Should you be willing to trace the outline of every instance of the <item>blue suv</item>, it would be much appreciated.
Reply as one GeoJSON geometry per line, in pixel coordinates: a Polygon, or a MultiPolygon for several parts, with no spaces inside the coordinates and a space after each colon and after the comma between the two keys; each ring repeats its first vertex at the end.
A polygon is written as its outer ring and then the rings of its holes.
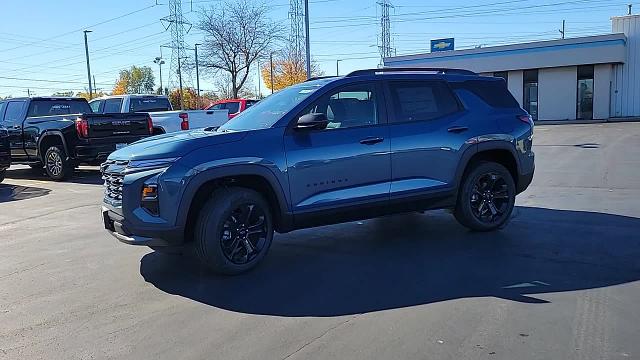
{"type": "Polygon", "coordinates": [[[158,251],[171,252],[190,247],[203,263],[219,273],[236,274],[253,268],[268,253],[274,233],[403,212],[448,208],[461,224],[475,231],[487,231],[500,228],[509,221],[517,194],[525,190],[532,180],[534,169],[532,146],[533,121],[508,91],[503,79],[480,76],[467,70],[385,68],[355,71],[346,76],[315,79],[289,87],[266,98],[220,127],[168,134],[144,139],[111,154],[102,167],[106,188],[102,213],[105,228],[123,243],[148,246],[158,251]]]}

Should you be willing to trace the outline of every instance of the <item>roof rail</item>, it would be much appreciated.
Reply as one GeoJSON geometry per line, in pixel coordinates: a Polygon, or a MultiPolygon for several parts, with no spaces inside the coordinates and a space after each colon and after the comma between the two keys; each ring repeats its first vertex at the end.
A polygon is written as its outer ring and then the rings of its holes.
{"type": "Polygon", "coordinates": [[[417,67],[384,67],[386,68],[371,69],[357,70],[350,73],[346,76],[349,77],[355,76],[374,75],[379,73],[392,72],[434,72],[442,74],[474,75],[478,74],[474,72],[469,70],[462,69],[448,68],[439,68],[417,67]]]}
{"type": "Polygon", "coordinates": [[[330,78],[334,78],[337,76],[318,76],[316,77],[312,77],[306,80],[305,81],[305,82],[317,80],[330,78]]]}

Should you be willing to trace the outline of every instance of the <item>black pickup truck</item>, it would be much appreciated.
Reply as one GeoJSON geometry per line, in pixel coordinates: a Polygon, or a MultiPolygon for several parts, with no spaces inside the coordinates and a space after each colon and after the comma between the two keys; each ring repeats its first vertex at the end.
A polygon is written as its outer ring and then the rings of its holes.
{"type": "Polygon", "coordinates": [[[72,175],[74,168],[81,164],[98,165],[112,152],[140,139],[151,135],[153,130],[152,121],[148,113],[94,114],[84,98],[33,97],[31,98],[13,98],[0,101],[0,126],[7,128],[11,152],[11,161],[15,164],[27,164],[34,168],[44,168],[49,178],[59,181],[66,179],[72,175]]]}
{"type": "Polygon", "coordinates": [[[6,170],[10,165],[10,152],[8,136],[8,131],[0,125],[0,182],[4,181],[6,170]]]}

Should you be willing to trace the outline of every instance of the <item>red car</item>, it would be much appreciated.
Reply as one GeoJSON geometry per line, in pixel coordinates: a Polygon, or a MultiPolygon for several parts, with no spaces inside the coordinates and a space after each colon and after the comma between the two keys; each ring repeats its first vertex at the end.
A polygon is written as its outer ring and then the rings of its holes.
{"type": "Polygon", "coordinates": [[[218,101],[207,106],[204,110],[228,110],[228,116],[230,120],[240,113],[253,105],[258,102],[258,100],[240,99],[229,99],[218,101]]]}

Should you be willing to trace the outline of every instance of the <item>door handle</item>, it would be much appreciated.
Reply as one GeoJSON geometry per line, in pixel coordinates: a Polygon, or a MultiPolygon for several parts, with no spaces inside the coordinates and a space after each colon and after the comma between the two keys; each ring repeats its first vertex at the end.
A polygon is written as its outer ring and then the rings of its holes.
{"type": "Polygon", "coordinates": [[[454,126],[447,129],[448,132],[456,133],[460,133],[468,130],[470,128],[463,126],[454,126]]]}
{"type": "Polygon", "coordinates": [[[384,139],[380,137],[369,137],[364,139],[363,139],[359,142],[362,144],[367,145],[371,145],[382,142],[384,139]]]}

